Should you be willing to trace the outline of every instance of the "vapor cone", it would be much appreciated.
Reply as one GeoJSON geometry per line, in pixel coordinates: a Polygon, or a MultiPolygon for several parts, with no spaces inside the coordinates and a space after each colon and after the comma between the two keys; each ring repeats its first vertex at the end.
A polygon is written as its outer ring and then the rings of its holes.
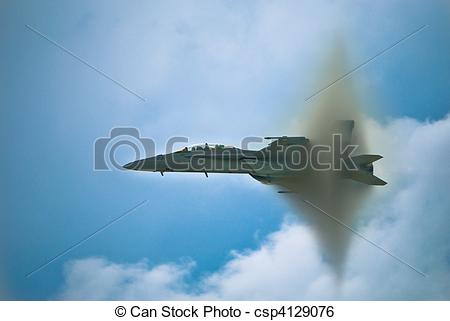
{"type": "MultiPolygon", "coordinates": [[[[307,169],[304,175],[279,184],[294,192],[289,195],[298,210],[298,214],[310,224],[317,236],[324,258],[334,270],[339,278],[342,274],[347,253],[353,233],[337,221],[349,226],[353,226],[358,214],[358,210],[367,197],[371,186],[340,177],[334,170],[320,171],[307,169]],[[326,212],[329,216],[322,212],[326,212]]],[[[301,126],[297,131],[310,139],[312,145],[325,145],[332,146],[332,134],[336,132],[336,123],[343,120],[354,120],[355,124],[351,138],[351,144],[358,145],[355,155],[367,152],[363,107],[354,90],[351,77],[347,77],[324,90],[307,102],[308,110],[306,119],[304,113],[299,117],[301,126]]],[[[343,43],[338,43],[331,52],[328,60],[323,69],[320,82],[324,87],[340,78],[352,68],[347,63],[343,43]]],[[[331,157],[324,155],[320,161],[331,161],[331,157]]]]}

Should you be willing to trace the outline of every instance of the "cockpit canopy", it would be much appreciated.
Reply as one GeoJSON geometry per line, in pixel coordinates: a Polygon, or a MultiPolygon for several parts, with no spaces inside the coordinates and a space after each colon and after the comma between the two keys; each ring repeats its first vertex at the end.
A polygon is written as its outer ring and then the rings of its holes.
{"type": "Polygon", "coordinates": [[[199,144],[185,147],[182,149],[177,151],[177,152],[200,151],[215,150],[234,149],[235,147],[227,145],[219,144],[210,144],[206,143],[204,144],[199,144]]]}

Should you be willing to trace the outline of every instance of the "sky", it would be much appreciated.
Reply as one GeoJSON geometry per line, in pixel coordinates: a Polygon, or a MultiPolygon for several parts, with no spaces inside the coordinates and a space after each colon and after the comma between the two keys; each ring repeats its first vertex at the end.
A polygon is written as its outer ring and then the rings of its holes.
{"type": "MultiPolygon", "coordinates": [[[[0,298],[23,300],[80,299],[450,299],[450,227],[448,195],[450,143],[450,5],[444,1],[376,1],[321,1],[104,1],[50,2],[3,1],[0,5],[0,131],[5,152],[1,160],[2,195],[0,225],[0,298]],[[311,104],[303,99],[326,85],[319,76],[325,58],[337,37],[346,40],[350,66],[357,66],[371,58],[377,57],[341,81],[352,81],[367,102],[371,148],[385,157],[375,167],[376,174],[389,182],[366,203],[356,227],[363,234],[428,275],[426,279],[363,240],[354,237],[348,256],[347,270],[338,286],[309,226],[294,214],[294,210],[275,190],[244,175],[185,175],[93,170],[94,142],[118,125],[138,128],[142,136],[154,139],[158,153],[171,136],[187,136],[190,143],[214,142],[238,145],[242,137],[281,135],[291,130],[287,124],[311,104]],[[145,199],[146,204],[31,276],[27,274],[145,199]],[[83,63],[31,30],[30,26],[75,54],[83,63]],[[376,55],[424,25],[424,29],[379,56],[376,55]]],[[[132,149],[122,149],[117,160],[124,163],[135,159],[132,149]]]]}

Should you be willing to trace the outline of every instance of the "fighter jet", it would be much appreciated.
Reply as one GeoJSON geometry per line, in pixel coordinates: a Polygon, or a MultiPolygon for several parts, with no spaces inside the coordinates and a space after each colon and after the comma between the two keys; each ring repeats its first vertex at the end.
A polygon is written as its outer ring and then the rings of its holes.
{"type": "Polygon", "coordinates": [[[138,160],[129,163],[123,166],[126,169],[139,171],[160,172],[162,176],[167,172],[188,172],[203,173],[207,178],[209,173],[248,174],[255,179],[265,184],[273,184],[287,188],[279,193],[291,193],[290,181],[301,182],[303,178],[307,181],[314,178],[315,173],[328,172],[342,179],[349,179],[368,185],[386,185],[385,181],[373,175],[374,168],[372,163],[382,158],[382,156],[368,154],[356,155],[352,154],[357,146],[352,149],[351,141],[352,131],[355,125],[353,120],[338,121],[333,131],[333,145],[329,147],[315,144],[305,137],[295,137],[281,136],[264,138],[272,141],[267,146],[259,150],[250,150],[218,144],[205,144],[190,146],[174,152],[138,160]]]}

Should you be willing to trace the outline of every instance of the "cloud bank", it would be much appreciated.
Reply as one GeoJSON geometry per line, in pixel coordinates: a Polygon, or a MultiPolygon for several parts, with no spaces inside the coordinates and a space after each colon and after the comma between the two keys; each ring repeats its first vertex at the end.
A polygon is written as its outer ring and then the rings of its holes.
{"type": "Polygon", "coordinates": [[[263,299],[309,300],[320,299],[371,299],[380,300],[429,299],[450,299],[450,200],[448,196],[450,141],[450,117],[434,122],[420,122],[407,118],[392,120],[383,126],[371,120],[369,126],[371,145],[386,157],[376,165],[376,175],[386,178],[389,183],[386,187],[377,189],[365,209],[357,227],[360,233],[426,274],[426,278],[353,234],[343,279],[338,285],[331,270],[321,254],[314,234],[308,225],[287,222],[276,232],[268,236],[258,249],[232,253],[233,257],[220,269],[195,281],[189,279],[195,266],[192,262],[151,266],[144,261],[134,264],[122,264],[111,262],[104,258],[87,258],[69,262],[65,269],[65,284],[56,297],[63,299],[161,299],[170,300],[193,299],[263,299]]]}

